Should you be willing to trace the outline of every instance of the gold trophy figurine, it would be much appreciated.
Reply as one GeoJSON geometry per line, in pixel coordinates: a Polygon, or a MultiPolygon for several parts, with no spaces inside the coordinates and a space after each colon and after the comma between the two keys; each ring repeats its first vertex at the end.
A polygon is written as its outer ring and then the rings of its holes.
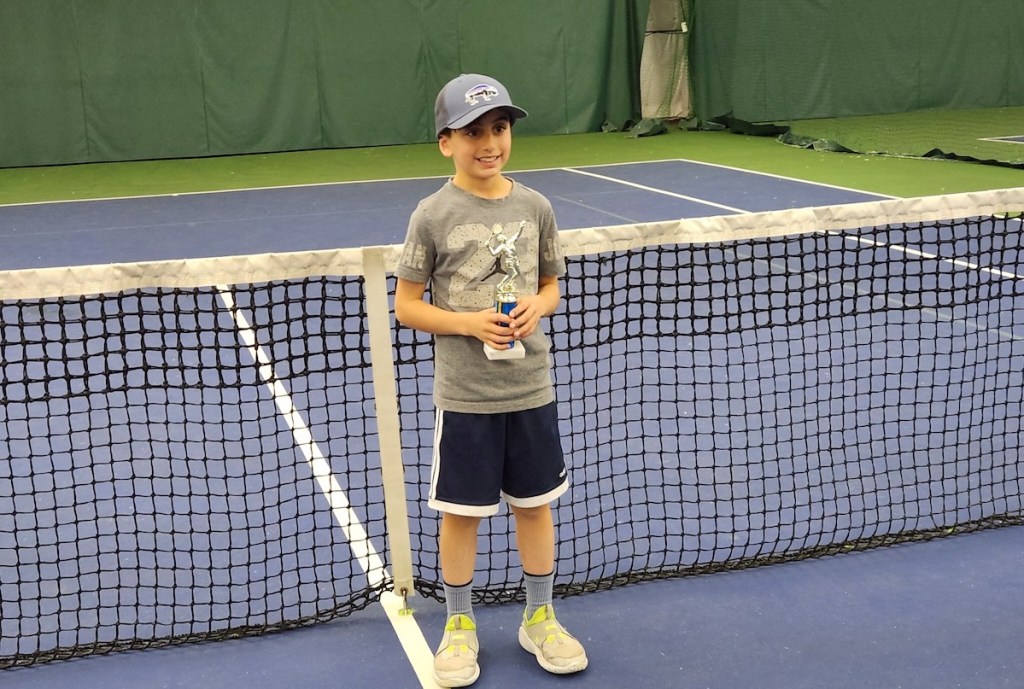
{"type": "MultiPolygon", "coordinates": [[[[519,264],[515,243],[522,233],[526,222],[521,220],[517,232],[509,238],[498,228],[493,231],[488,242],[490,252],[496,259],[495,272],[500,272],[505,275],[495,288],[495,307],[497,312],[507,315],[512,311],[518,301],[518,290],[517,281],[520,275],[519,264]]],[[[496,349],[486,344],[482,346],[488,359],[516,359],[525,357],[525,349],[522,342],[511,342],[507,349],[496,349]]]]}

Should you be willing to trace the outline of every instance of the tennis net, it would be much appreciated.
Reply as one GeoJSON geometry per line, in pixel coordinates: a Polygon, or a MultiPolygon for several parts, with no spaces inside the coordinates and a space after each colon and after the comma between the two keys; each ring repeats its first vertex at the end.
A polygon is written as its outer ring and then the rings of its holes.
{"type": "MultiPolygon", "coordinates": [[[[1021,223],[1024,189],[562,232],[569,266],[561,310],[550,320],[556,392],[573,488],[559,503],[557,593],[567,595],[652,579],[719,571],[1022,522],[1022,393],[1024,386],[1024,258],[1021,223]]],[[[372,604],[388,589],[441,597],[436,516],[425,507],[433,422],[430,338],[393,324],[387,301],[399,246],[353,250],[0,273],[0,456],[0,668],[101,652],[265,632],[340,618],[372,604]]],[[[475,595],[484,603],[523,597],[510,519],[503,513],[484,523],[475,595]]]]}

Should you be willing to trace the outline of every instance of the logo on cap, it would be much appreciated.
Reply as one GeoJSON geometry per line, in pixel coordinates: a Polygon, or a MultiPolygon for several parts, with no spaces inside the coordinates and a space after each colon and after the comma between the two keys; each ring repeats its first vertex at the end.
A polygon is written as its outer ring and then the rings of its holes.
{"type": "Polygon", "coordinates": [[[486,102],[499,95],[498,91],[493,85],[482,83],[473,87],[465,93],[465,101],[470,105],[475,105],[481,100],[486,102]]]}

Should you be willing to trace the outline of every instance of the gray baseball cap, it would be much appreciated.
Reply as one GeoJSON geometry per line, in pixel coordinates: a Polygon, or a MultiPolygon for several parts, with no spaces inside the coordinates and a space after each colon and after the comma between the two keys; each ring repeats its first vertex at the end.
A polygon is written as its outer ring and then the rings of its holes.
{"type": "Polygon", "coordinates": [[[444,129],[458,129],[468,125],[484,114],[496,108],[503,108],[508,111],[513,120],[527,116],[527,112],[511,102],[507,89],[498,81],[491,77],[479,74],[462,74],[446,84],[438,94],[435,104],[435,126],[438,137],[444,129]]]}

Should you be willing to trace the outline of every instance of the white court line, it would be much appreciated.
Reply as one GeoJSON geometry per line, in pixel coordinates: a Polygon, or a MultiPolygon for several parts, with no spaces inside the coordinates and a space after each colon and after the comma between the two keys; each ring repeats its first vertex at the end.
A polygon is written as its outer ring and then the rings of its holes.
{"type": "Polygon", "coordinates": [[[876,196],[883,199],[895,199],[899,197],[830,183],[821,182],[757,170],[752,170],[724,164],[684,159],[676,159],[680,162],[705,166],[788,181],[796,182],[801,184],[862,194],[872,196],[876,196]]]}
{"type": "MultiPolygon", "coordinates": [[[[896,244],[887,244],[856,235],[848,235],[841,233],[831,233],[841,236],[844,240],[871,246],[879,247],[917,257],[925,258],[992,275],[998,278],[1005,279],[1022,280],[1024,276],[1012,272],[985,266],[964,260],[944,258],[937,255],[896,244]]],[[[957,319],[952,316],[947,316],[937,309],[921,307],[922,312],[929,312],[938,320],[944,320],[948,322],[960,322],[966,327],[971,328],[977,331],[993,332],[1006,339],[1015,340],[1024,339],[1011,331],[1006,331],[1000,328],[990,328],[980,326],[976,323],[964,318],[957,319]]],[[[889,301],[896,301],[900,306],[904,305],[901,300],[897,300],[888,295],[884,298],[889,301]]],[[[863,295],[864,291],[858,290],[863,295]]]]}
{"type": "MultiPolygon", "coordinates": [[[[832,232],[848,240],[885,248],[910,255],[932,259],[960,267],[988,273],[1001,278],[1024,279],[1024,277],[1015,273],[976,264],[963,260],[946,258],[897,244],[885,244],[854,235],[849,235],[839,232],[832,232]]],[[[565,171],[587,176],[646,191],[681,199],[730,211],[740,214],[752,214],[753,211],[733,207],[670,191],[636,183],[575,168],[561,168],[565,171]]],[[[711,166],[744,172],[752,172],[744,169],[707,163],[711,166]]],[[[766,176],[795,181],[804,181],[768,173],[755,173],[766,176]]],[[[833,187],[861,193],[872,194],[874,193],[839,187],[833,187]]],[[[700,162],[682,160],[680,162],[700,162]]],[[[880,197],[884,195],[874,194],[880,197]]]]}
{"type": "Polygon", "coordinates": [[[433,678],[433,661],[434,655],[413,615],[405,611],[406,601],[391,591],[385,591],[382,595],[380,602],[388,617],[396,634],[419,681],[422,689],[439,689],[433,678]]]}
{"type": "MultiPolygon", "coordinates": [[[[775,173],[749,169],[718,163],[681,158],[672,158],[629,162],[622,162],[581,166],[577,168],[556,168],[563,171],[582,172],[599,168],[611,168],[637,166],[654,164],[675,163],[713,168],[762,177],[798,183],[804,185],[836,190],[872,196],[882,199],[895,199],[899,197],[836,184],[816,181],[775,173]]],[[[508,173],[523,172],[539,172],[550,171],[550,169],[539,169],[537,170],[519,170],[508,173]]],[[[610,180],[621,183],[626,183],[622,180],[614,177],[606,177],[610,180]]],[[[655,188],[651,191],[662,193],[670,193],[655,188]]],[[[695,198],[698,203],[708,203],[700,198],[695,198]]]]}
{"type": "Polygon", "coordinates": [[[653,193],[659,194],[721,209],[736,213],[745,214],[751,212],[738,208],[729,206],[706,200],[636,183],[583,170],[574,168],[560,168],[564,171],[603,180],[653,193]]]}
{"type": "MultiPolygon", "coordinates": [[[[258,363],[260,376],[271,392],[278,410],[290,427],[297,447],[301,450],[322,492],[329,502],[335,520],[342,527],[354,556],[365,573],[370,587],[378,587],[390,579],[383,561],[371,542],[366,531],[334,476],[329,463],[314,439],[307,425],[295,407],[290,395],[274,372],[272,361],[264,348],[258,345],[252,326],[236,304],[228,286],[220,284],[217,288],[226,307],[232,314],[240,337],[253,360],[258,363]]],[[[412,615],[404,613],[405,601],[389,590],[382,593],[380,602],[418,678],[423,689],[437,689],[433,677],[433,655],[420,628],[412,615]]]]}
{"type": "Polygon", "coordinates": [[[960,259],[946,258],[937,255],[896,244],[887,244],[869,239],[861,236],[838,233],[832,234],[838,234],[847,240],[871,246],[880,247],[913,256],[930,259],[968,269],[990,274],[1000,278],[1015,279],[1024,279],[1024,277],[1015,273],[985,266],[960,259]]]}
{"type": "Polygon", "coordinates": [[[1024,140],[1013,140],[1016,139],[1024,139],[1021,135],[1012,135],[1014,136],[979,138],[978,141],[982,141],[1018,145],[1024,145],[1024,140]]]}
{"type": "MultiPolygon", "coordinates": [[[[941,321],[952,324],[958,324],[969,330],[993,333],[1006,340],[1024,340],[1024,337],[998,327],[990,327],[965,318],[958,318],[937,308],[915,305],[910,308],[915,308],[924,314],[929,314],[936,321],[941,321]]],[[[898,307],[908,306],[902,298],[888,293],[881,294],[872,291],[860,289],[843,281],[840,285],[845,292],[870,297],[875,300],[882,300],[898,307]]],[[[735,248],[730,248],[731,255],[760,262],[779,269],[783,272],[799,275],[804,273],[791,271],[788,262],[783,259],[767,259],[754,257],[751,251],[740,254],[735,248]]],[[[828,285],[833,283],[827,278],[827,271],[818,270],[813,278],[819,285],[828,285]]],[[[871,242],[871,244],[888,248],[892,248],[882,244],[871,242]]],[[[1010,273],[1010,277],[1020,277],[1010,273]]]]}
{"type": "Polygon", "coordinates": [[[258,345],[252,326],[237,307],[228,286],[219,284],[218,289],[227,309],[232,313],[240,336],[250,355],[259,365],[259,374],[271,392],[279,411],[291,429],[296,445],[302,452],[317,482],[329,503],[335,518],[344,531],[354,555],[365,573],[371,586],[380,586],[387,578],[387,573],[382,559],[370,541],[367,533],[351,506],[344,491],[337,482],[329,464],[313,438],[307,425],[295,407],[289,394],[274,372],[272,362],[264,348],[258,345]]]}

